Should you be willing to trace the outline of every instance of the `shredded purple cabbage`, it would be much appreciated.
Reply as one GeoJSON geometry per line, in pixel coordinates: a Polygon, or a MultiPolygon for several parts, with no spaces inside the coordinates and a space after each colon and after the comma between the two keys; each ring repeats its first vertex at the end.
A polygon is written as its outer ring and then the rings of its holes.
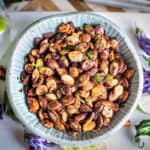
{"type": "MultiPolygon", "coordinates": [[[[150,38],[146,36],[143,30],[138,27],[137,26],[135,30],[136,34],[136,35],[140,48],[146,52],[148,56],[149,55],[150,57],[150,38]]],[[[143,93],[150,93],[150,72],[144,72],[144,82],[143,93]]],[[[144,56],[144,59],[148,62],[150,63],[150,60],[144,56]]]]}
{"type": "Polygon", "coordinates": [[[150,93],[150,72],[144,72],[144,84],[143,93],[150,93]]]}
{"type": "Polygon", "coordinates": [[[143,30],[137,27],[136,28],[136,35],[140,48],[144,50],[149,56],[150,54],[150,38],[146,36],[143,30]]]}
{"type": "Polygon", "coordinates": [[[4,105],[0,104],[0,118],[2,121],[3,117],[3,106],[4,105]]]}
{"type": "Polygon", "coordinates": [[[42,138],[41,137],[26,133],[25,135],[25,139],[27,142],[29,146],[29,150],[45,150],[49,147],[51,147],[55,145],[54,143],[49,142],[46,140],[42,138]]]}

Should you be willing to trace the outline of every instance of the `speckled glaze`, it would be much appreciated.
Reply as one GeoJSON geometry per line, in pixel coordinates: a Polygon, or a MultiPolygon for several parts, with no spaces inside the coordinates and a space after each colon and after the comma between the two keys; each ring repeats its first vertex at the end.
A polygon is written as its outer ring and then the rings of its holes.
{"type": "Polygon", "coordinates": [[[50,16],[46,17],[39,20],[30,25],[18,38],[11,48],[11,51],[13,51],[8,68],[7,77],[7,81],[6,85],[8,94],[10,101],[12,107],[17,116],[24,125],[31,131],[35,134],[45,138],[53,142],[64,145],[71,145],[69,146],[76,145],[80,146],[87,145],[97,143],[105,139],[115,133],[118,129],[122,127],[125,122],[130,116],[135,109],[139,99],[141,97],[143,85],[143,77],[141,65],[135,50],[130,43],[127,38],[116,25],[106,18],[102,16],[91,13],[85,12],[87,13],[72,13],[50,16]],[[112,37],[116,37],[120,44],[120,51],[122,54],[128,65],[135,68],[136,72],[130,83],[130,94],[127,102],[124,107],[120,109],[120,110],[113,118],[109,127],[107,128],[103,128],[100,132],[94,133],[81,133],[73,138],[65,133],[61,132],[54,129],[48,129],[42,126],[39,121],[35,114],[29,112],[26,104],[25,97],[24,93],[17,91],[23,87],[22,83],[18,79],[23,68],[24,60],[24,56],[29,53],[29,52],[33,46],[33,41],[35,37],[42,37],[43,33],[52,31],[53,33],[56,28],[61,22],[67,22],[71,21],[77,26],[81,26],[85,23],[90,24],[102,24],[105,28],[108,35],[112,37]]]}

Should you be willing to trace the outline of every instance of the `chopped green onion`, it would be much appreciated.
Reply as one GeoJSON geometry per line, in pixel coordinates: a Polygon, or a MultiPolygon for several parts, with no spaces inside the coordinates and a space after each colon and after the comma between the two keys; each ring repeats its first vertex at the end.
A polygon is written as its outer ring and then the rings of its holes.
{"type": "Polygon", "coordinates": [[[143,30],[138,27],[137,26],[135,30],[136,34],[143,34],[144,33],[143,30]]]}
{"type": "Polygon", "coordinates": [[[138,125],[135,125],[136,133],[135,138],[135,142],[137,142],[139,147],[139,148],[143,148],[144,146],[144,142],[141,142],[140,136],[150,136],[150,120],[145,120],[141,121],[138,125]]]}
{"type": "Polygon", "coordinates": [[[93,51],[88,51],[87,54],[88,59],[93,59],[94,57],[94,56],[92,52],[93,51]]]}
{"type": "Polygon", "coordinates": [[[36,68],[40,68],[42,64],[40,63],[34,64],[36,63],[33,63],[30,65],[36,68]]]}
{"type": "Polygon", "coordinates": [[[102,83],[101,78],[99,73],[96,73],[94,76],[95,81],[99,83],[101,83],[101,81],[102,83]]]}

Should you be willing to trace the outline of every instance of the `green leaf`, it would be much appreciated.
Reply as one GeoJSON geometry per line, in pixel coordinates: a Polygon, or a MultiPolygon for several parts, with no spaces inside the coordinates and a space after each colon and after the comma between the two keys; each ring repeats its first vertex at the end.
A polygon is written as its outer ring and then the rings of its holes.
{"type": "Polygon", "coordinates": [[[135,138],[135,142],[139,143],[140,141],[140,139],[137,135],[135,138]]]}
{"type": "Polygon", "coordinates": [[[101,80],[101,78],[99,72],[98,74],[97,72],[94,76],[94,80],[99,83],[103,82],[101,80]]]}
{"type": "Polygon", "coordinates": [[[137,125],[135,127],[136,130],[135,141],[136,142],[138,143],[139,147],[142,147],[144,146],[144,142],[142,145],[143,146],[140,146],[141,141],[140,138],[141,135],[147,136],[145,135],[150,136],[150,120],[144,120],[142,121],[137,125]]]}
{"type": "Polygon", "coordinates": [[[87,54],[88,59],[93,59],[94,57],[94,53],[93,55],[92,51],[88,51],[87,54]]]}
{"type": "Polygon", "coordinates": [[[9,116],[15,121],[20,122],[13,111],[10,104],[8,96],[6,91],[5,90],[4,97],[4,109],[5,113],[9,116]]]}
{"type": "Polygon", "coordinates": [[[150,58],[143,55],[144,60],[148,62],[149,66],[150,64],[150,58]]]}
{"type": "Polygon", "coordinates": [[[135,30],[136,34],[143,34],[144,33],[143,30],[138,27],[137,26],[135,30]]]}

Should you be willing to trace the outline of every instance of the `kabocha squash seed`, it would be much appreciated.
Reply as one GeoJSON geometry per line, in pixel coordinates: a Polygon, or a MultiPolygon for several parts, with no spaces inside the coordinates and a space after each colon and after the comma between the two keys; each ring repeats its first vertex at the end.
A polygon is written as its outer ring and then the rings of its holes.
{"type": "Polygon", "coordinates": [[[23,70],[21,74],[21,80],[24,86],[24,90],[26,97],[26,101],[30,112],[35,113],[44,127],[49,128],[53,127],[58,130],[63,132],[67,132],[69,135],[74,136],[81,132],[96,132],[101,130],[104,126],[108,127],[114,114],[120,109],[120,105],[126,102],[130,93],[128,91],[130,83],[129,81],[135,72],[134,68],[129,68],[123,58],[119,51],[119,42],[114,38],[109,37],[105,32],[104,27],[100,25],[92,25],[86,24],[81,27],[75,28],[73,23],[69,22],[70,23],[63,23],[59,25],[55,33],[49,32],[44,34],[42,39],[39,37],[35,38],[34,47],[26,57],[23,70]]]}

